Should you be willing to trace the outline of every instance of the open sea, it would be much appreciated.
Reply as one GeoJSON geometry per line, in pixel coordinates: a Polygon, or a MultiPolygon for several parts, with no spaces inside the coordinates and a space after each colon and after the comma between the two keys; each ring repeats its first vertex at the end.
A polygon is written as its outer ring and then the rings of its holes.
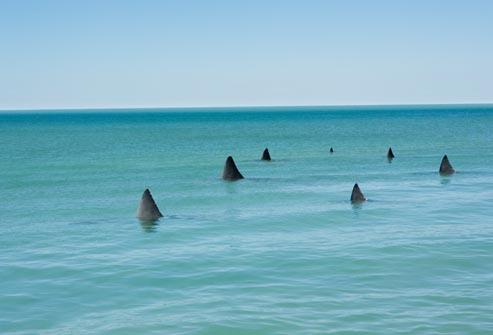
{"type": "Polygon", "coordinates": [[[442,105],[432,106],[246,108],[16,112],[0,113],[0,334],[454,334],[493,334],[493,105],[442,105]],[[149,187],[164,217],[154,224],[143,223],[134,217],[144,188],[149,187]],[[226,156],[232,155],[245,179],[228,183],[220,179],[226,156]],[[353,206],[348,199],[356,181],[369,201],[353,206]],[[449,177],[441,177],[437,170],[445,153],[457,172],[449,177]],[[265,147],[270,149],[272,162],[259,161],[265,147]],[[390,164],[385,156],[390,145],[396,157],[390,164]]]}

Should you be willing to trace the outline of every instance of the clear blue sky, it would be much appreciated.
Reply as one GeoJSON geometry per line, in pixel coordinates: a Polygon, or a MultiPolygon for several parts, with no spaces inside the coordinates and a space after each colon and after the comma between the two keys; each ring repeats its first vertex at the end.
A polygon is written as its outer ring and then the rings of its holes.
{"type": "Polygon", "coordinates": [[[82,0],[78,1],[22,0],[0,0],[0,108],[126,107],[179,106],[384,104],[431,103],[493,103],[493,1],[433,1],[350,1],[286,1],[226,1],[82,0]]]}

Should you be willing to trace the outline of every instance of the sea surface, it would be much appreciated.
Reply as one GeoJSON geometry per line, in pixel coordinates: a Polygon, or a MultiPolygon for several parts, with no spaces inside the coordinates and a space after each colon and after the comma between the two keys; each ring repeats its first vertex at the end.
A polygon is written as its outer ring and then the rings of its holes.
{"type": "Polygon", "coordinates": [[[2,112],[0,119],[0,334],[440,334],[493,334],[493,106],[489,105],[250,108],[2,112]],[[144,223],[135,218],[138,202],[148,186],[165,217],[155,223],[144,223]],[[232,155],[245,179],[227,183],[220,178],[226,156],[232,155]],[[458,173],[442,178],[437,170],[445,153],[458,173]],[[369,201],[353,206],[348,199],[356,181],[369,201]],[[258,160],[267,146],[273,159],[270,163],[258,160]],[[390,164],[385,155],[390,145],[396,157],[390,164]]]}

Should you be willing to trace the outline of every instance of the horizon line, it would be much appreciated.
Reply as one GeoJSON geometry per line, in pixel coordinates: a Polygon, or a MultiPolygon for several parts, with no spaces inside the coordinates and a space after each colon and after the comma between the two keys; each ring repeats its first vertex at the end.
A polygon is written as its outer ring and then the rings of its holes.
{"type": "Polygon", "coordinates": [[[428,106],[432,107],[449,106],[493,106],[493,102],[481,102],[465,103],[459,102],[461,103],[410,103],[396,104],[392,103],[374,104],[314,104],[286,105],[213,105],[191,106],[126,106],[104,107],[60,107],[20,108],[4,108],[0,107],[0,113],[7,112],[46,112],[69,111],[77,111],[120,110],[182,110],[205,109],[227,109],[232,108],[236,109],[257,108],[294,108],[309,107],[316,108],[325,107],[329,108],[346,107],[397,107],[428,106]]]}

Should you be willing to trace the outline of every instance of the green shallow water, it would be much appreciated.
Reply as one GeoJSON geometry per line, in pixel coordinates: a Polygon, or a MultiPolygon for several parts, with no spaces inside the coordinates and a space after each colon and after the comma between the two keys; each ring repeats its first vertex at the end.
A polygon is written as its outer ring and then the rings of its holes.
{"type": "Polygon", "coordinates": [[[493,333],[493,106],[411,106],[407,107],[269,108],[172,111],[102,111],[95,113],[0,114],[0,333],[11,334],[482,334],[493,333]],[[135,219],[137,205],[144,188],[148,186],[165,217],[154,224],[144,224],[135,219]],[[246,179],[233,183],[220,180],[224,159],[232,154],[246,179]],[[458,172],[451,177],[440,177],[436,171],[445,152],[458,172]],[[354,207],[348,201],[354,182],[358,182],[369,201],[354,207]],[[258,161],[264,148],[269,147],[273,161],[269,163],[258,161]],[[397,158],[389,165],[385,155],[390,144],[397,158]]]}

